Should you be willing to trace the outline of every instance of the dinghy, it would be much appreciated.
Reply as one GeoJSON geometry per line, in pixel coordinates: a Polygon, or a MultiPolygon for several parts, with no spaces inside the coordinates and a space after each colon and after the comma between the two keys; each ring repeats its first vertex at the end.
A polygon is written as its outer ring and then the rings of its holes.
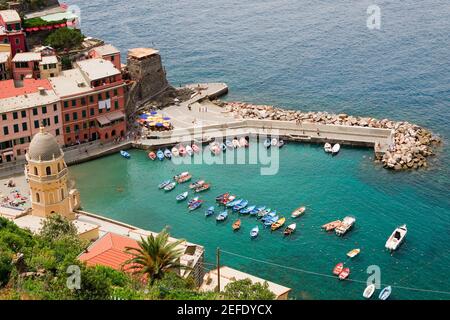
{"type": "Polygon", "coordinates": [[[121,156],[127,159],[130,159],[131,156],[130,155],[128,152],[121,150],[120,153],[121,156]]]}
{"type": "Polygon", "coordinates": [[[201,207],[201,206],[203,202],[202,200],[199,200],[189,205],[188,209],[190,210],[188,211],[193,211],[201,207]]]}
{"type": "Polygon", "coordinates": [[[271,146],[271,139],[267,138],[263,143],[264,147],[266,148],[270,148],[271,146]]]}
{"type": "Polygon", "coordinates": [[[278,144],[277,145],[278,148],[282,148],[285,144],[284,140],[279,140],[278,144]]]}
{"type": "Polygon", "coordinates": [[[253,228],[250,232],[251,239],[252,238],[256,238],[258,236],[259,232],[259,227],[257,226],[253,228]]]}
{"type": "Polygon", "coordinates": [[[243,201],[245,200],[243,199],[240,199],[236,200],[226,203],[226,207],[233,207],[243,201]]]}
{"type": "Polygon", "coordinates": [[[341,273],[340,273],[338,277],[339,277],[339,280],[343,280],[347,279],[350,273],[350,268],[347,267],[343,269],[341,273]]]}
{"type": "Polygon", "coordinates": [[[278,142],[278,139],[274,138],[271,140],[271,146],[275,146],[273,147],[277,146],[278,142]]]}
{"type": "Polygon", "coordinates": [[[260,219],[264,218],[265,216],[271,212],[271,208],[266,208],[268,209],[264,209],[257,213],[257,218],[260,219]]]}
{"type": "Polygon", "coordinates": [[[172,182],[170,183],[164,187],[165,192],[166,191],[170,191],[174,189],[176,185],[176,182],[172,182]]]}
{"type": "Polygon", "coordinates": [[[259,206],[261,207],[257,207],[248,213],[252,216],[253,216],[257,215],[260,212],[264,210],[265,210],[266,207],[264,206],[259,206]]]}
{"type": "Polygon", "coordinates": [[[249,206],[245,208],[244,208],[239,211],[240,214],[248,214],[256,208],[256,206],[249,206]]]}
{"type": "Polygon", "coordinates": [[[209,190],[211,185],[208,183],[206,183],[198,187],[193,191],[196,193],[198,193],[209,190]]]}
{"type": "Polygon", "coordinates": [[[386,287],[380,292],[379,297],[380,300],[387,300],[391,294],[392,292],[392,288],[393,287],[390,286],[386,287]]]}
{"type": "Polygon", "coordinates": [[[197,181],[193,183],[192,182],[189,186],[190,189],[195,189],[203,185],[204,183],[205,185],[205,181],[204,180],[201,180],[197,181]]]}
{"type": "Polygon", "coordinates": [[[165,158],[169,160],[172,158],[172,154],[170,150],[169,149],[165,149],[164,154],[165,158]]]}
{"type": "Polygon", "coordinates": [[[228,140],[227,139],[225,143],[228,149],[233,149],[234,147],[232,141],[228,140]]]}
{"type": "Polygon", "coordinates": [[[156,154],[158,159],[158,160],[163,161],[164,159],[164,154],[162,150],[158,150],[156,154]]]}
{"type": "Polygon", "coordinates": [[[182,193],[176,196],[176,200],[178,201],[182,201],[186,200],[188,196],[188,192],[183,192],[185,193],[182,193]]]}
{"type": "Polygon", "coordinates": [[[342,271],[344,267],[344,265],[341,261],[341,263],[339,263],[335,266],[333,270],[333,274],[338,276],[342,271]]]}
{"type": "Polygon", "coordinates": [[[195,197],[191,199],[188,201],[188,206],[198,201],[199,201],[199,197],[195,197]]]}
{"type": "Polygon", "coordinates": [[[163,181],[163,182],[159,184],[158,188],[161,189],[165,188],[167,185],[171,183],[171,180],[167,180],[163,181]]]}
{"type": "Polygon", "coordinates": [[[291,235],[296,229],[296,223],[289,225],[284,231],[284,235],[287,236],[291,235]]]}
{"type": "Polygon", "coordinates": [[[246,207],[248,205],[248,201],[246,200],[244,200],[234,206],[233,207],[233,211],[239,211],[246,207]]]}
{"type": "Polygon", "coordinates": [[[216,218],[216,221],[222,221],[226,220],[228,216],[228,212],[227,211],[223,211],[223,212],[219,214],[216,218]]]}
{"type": "Polygon", "coordinates": [[[370,299],[374,293],[376,288],[375,284],[372,284],[368,285],[365,289],[363,293],[363,297],[367,299],[370,299]]]}
{"type": "Polygon", "coordinates": [[[233,143],[233,148],[239,148],[240,146],[239,141],[235,138],[234,140],[233,138],[232,145],[233,143]]]}
{"type": "Polygon", "coordinates": [[[186,149],[186,152],[188,156],[193,156],[194,153],[192,147],[188,145],[187,145],[185,149],[186,149]]]}
{"type": "Polygon", "coordinates": [[[341,220],[337,220],[333,221],[321,226],[323,227],[320,227],[326,230],[324,231],[331,231],[335,229],[342,224],[341,220]]]}
{"type": "Polygon", "coordinates": [[[300,207],[294,210],[291,215],[292,218],[296,218],[302,215],[303,215],[306,210],[306,207],[302,206],[304,207],[300,207]]]}
{"type": "Polygon", "coordinates": [[[245,137],[241,137],[239,141],[240,147],[248,147],[248,142],[245,137]]]}
{"type": "Polygon", "coordinates": [[[386,242],[385,246],[388,250],[393,251],[397,250],[398,248],[404,240],[406,236],[407,232],[407,228],[406,225],[402,225],[394,230],[394,231],[391,235],[386,242]]]}
{"type": "Polygon", "coordinates": [[[235,231],[239,230],[241,226],[241,220],[239,219],[235,221],[232,226],[232,229],[235,231]]]}
{"type": "Polygon", "coordinates": [[[179,155],[179,150],[175,147],[174,146],[171,150],[172,156],[174,157],[178,157],[179,155]]]}
{"type": "Polygon", "coordinates": [[[212,206],[208,208],[205,212],[205,216],[207,217],[213,215],[215,213],[215,209],[214,206],[212,206]]]}
{"type": "Polygon", "coordinates": [[[354,217],[348,216],[342,220],[342,222],[335,230],[336,235],[341,236],[342,236],[348,232],[353,226],[355,224],[356,220],[354,217]]]}
{"type": "Polygon", "coordinates": [[[180,144],[178,149],[179,153],[179,155],[183,157],[186,156],[186,151],[185,147],[181,144],[180,144]]]}
{"type": "Polygon", "coordinates": [[[278,220],[271,225],[271,230],[273,231],[277,230],[283,226],[286,220],[286,218],[282,217],[282,218],[278,220]]]}
{"type": "Polygon", "coordinates": [[[340,149],[340,144],[336,144],[331,148],[333,149],[331,151],[332,155],[337,155],[339,153],[340,149]]]}
{"type": "Polygon", "coordinates": [[[230,195],[228,194],[230,193],[225,193],[223,194],[222,194],[218,196],[215,198],[216,202],[221,202],[230,195]]]}
{"type": "Polygon", "coordinates": [[[279,217],[280,216],[277,216],[270,218],[265,221],[264,224],[265,227],[270,227],[275,223],[278,221],[279,217]]]}
{"type": "Polygon", "coordinates": [[[192,149],[194,153],[199,153],[200,151],[200,147],[195,144],[192,144],[192,149]]]}
{"type": "Polygon", "coordinates": [[[347,254],[348,257],[352,258],[356,256],[360,253],[361,250],[359,249],[354,249],[350,251],[347,254]]]}
{"type": "Polygon", "coordinates": [[[153,160],[153,162],[156,158],[157,157],[155,152],[152,151],[152,153],[151,151],[148,155],[149,159],[153,160]]]}
{"type": "Polygon", "coordinates": [[[326,142],[324,146],[324,150],[326,153],[330,153],[332,152],[332,148],[331,144],[327,142],[327,144],[326,142]]]}

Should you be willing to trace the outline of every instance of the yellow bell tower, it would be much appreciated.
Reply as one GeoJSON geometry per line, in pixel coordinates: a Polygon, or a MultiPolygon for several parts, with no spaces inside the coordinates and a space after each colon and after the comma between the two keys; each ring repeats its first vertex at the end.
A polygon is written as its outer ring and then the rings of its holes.
{"type": "Polygon", "coordinates": [[[67,166],[64,160],[64,154],[57,142],[54,136],[47,132],[41,127],[39,133],[34,136],[30,144],[28,153],[26,155],[27,164],[26,167],[26,175],[29,183],[32,207],[31,215],[45,218],[52,214],[58,214],[66,217],[71,220],[75,219],[75,215],[74,210],[78,209],[80,205],[80,200],[78,191],[74,189],[69,191],[68,184],[68,171],[67,166]]]}

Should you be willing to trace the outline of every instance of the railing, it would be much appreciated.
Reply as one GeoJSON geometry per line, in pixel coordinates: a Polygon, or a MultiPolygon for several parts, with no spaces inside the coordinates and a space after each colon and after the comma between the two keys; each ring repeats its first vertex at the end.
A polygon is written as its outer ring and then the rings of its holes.
{"type": "Polygon", "coordinates": [[[42,182],[54,180],[59,179],[68,173],[68,169],[67,168],[63,168],[59,173],[52,175],[42,176],[38,176],[28,172],[27,175],[30,180],[34,180],[42,182]]]}

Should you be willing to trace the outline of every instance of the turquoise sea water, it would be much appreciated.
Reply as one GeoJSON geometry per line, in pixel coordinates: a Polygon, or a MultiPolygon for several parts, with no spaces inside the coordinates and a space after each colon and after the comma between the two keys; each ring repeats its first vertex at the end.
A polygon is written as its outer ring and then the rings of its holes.
{"type": "MultiPolygon", "coordinates": [[[[281,151],[280,171],[276,176],[261,177],[257,166],[199,166],[179,167],[169,163],[149,162],[144,152],[133,151],[131,161],[125,161],[116,155],[71,168],[81,194],[85,209],[153,230],[169,225],[173,235],[205,246],[207,262],[214,263],[214,251],[217,246],[229,251],[296,268],[328,274],[336,263],[345,260],[345,253],[355,247],[362,247],[362,254],[349,264],[352,270],[351,278],[364,280],[367,265],[376,264],[382,268],[382,282],[402,286],[449,291],[450,285],[448,278],[450,229],[449,170],[450,152],[446,146],[436,149],[438,156],[430,160],[430,169],[413,172],[389,172],[373,164],[370,150],[346,148],[334,159],[326,156],[319,145],[290,145],[281,151]],[[160,181],[186,169],[197,177],[209,179],[215,187],[204,196],[211,201],[215,195],[230,190],[259,204],[266,204],[286,213],[303,203],[310,205],[308,213],[299,220],[298,234],[286,240],[278,233],[263,232],[257,241],[249,241],[248,232],[253,224],[245,218],[242,233],[231,233],[232,218],[226,224],[216,226],[214,219],[204,220],[203,211],[190,214],[173,200],[177,191],[167,195],[157,191],[156,186],[160,181]],[[351,214],[357,218],[356,228],[343,240],[321,232],[320,224],[351,214]],[[385,240],[395,227],[406,222],[409,229],[406,244],[392,257],[383,250],[385,240]]],[[[230,85],[229,99],[276,105],[305,110],[322,110],[411,121],[427,127],[447,140],[450,136],[450,65],[447,58],[450,45],[450,13],[447,0],[401,1],[376,1],[382,11],[382,30],[371,31],[366,28],[366,9],[372,2],[259,0],[244,1],[230,0],[206,2],[198,0],[182,1],[78,1],[68,1],[81,7],[82,31],[112,43],[125,53],[129,47],[154,46],[160,49],[170,81],[175,85],[192,82],[223,81],[230,85]]],[[[302,273],[223,254],[223,263],[292,287],[296,298],[329,299],[360,299],[364,284],[341,283],[336,280],[302,273]]],[[[449,295],[411,291],[395,288],[392,298],[409,299],[448,299],[449,295]]]]}

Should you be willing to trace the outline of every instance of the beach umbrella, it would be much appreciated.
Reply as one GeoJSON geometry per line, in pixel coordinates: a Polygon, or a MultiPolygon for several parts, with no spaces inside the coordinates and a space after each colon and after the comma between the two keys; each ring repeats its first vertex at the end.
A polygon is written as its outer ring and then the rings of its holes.
{"type": "Polygon", "coordinates": [[[165,117],[164,116],[163,120],[167,121],[172,119],[169,117],[165,117]]]}
{"type": "Polygon", "coordinates": [[[152,111],[151,114],[152,115],[156,115],[158,113],[156,111],[152,111]]]}
{"type": "Polygon", "coordinates": [[[147,116],[149,115],[143,114],[142,115],[141,114],[139,118],[145,120],[149,117],[147,116]]]}
{"type": "Polygon", "coordinates": [[[163,123],[159,122],[155,124],[157,125],[155,126],[159,127],[163,127],[164,126],[163,123]]]}

